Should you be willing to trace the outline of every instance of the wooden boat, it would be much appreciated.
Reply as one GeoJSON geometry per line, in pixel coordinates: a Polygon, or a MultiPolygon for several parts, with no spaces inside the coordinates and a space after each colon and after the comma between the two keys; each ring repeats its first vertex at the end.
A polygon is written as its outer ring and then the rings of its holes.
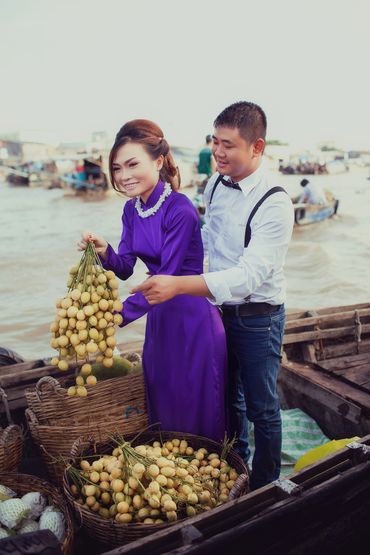
{"type": "Polygon", "coordinates": [[[72,174],[62,175],[60,179],[62,183],[66,196],[76,196],[81,197],[87,200],[100,200],[105,197],[108,190],[108,180],[106,175],[102,168],[102,158],[101,156],[96,159],[90,158],[83,159],[84,178],[82,180],[78,174],[72,174]]]}
{"type": "Polygon", "coordinates": [[[339,203],[338,199],[332,199],[325,205],[312,205],[304,203],[294,203],[294,211],[295,225],[299,226],[311,224],[330,218],[337,213],[339,203]]]}
{"type": "Polygon", "coordinates": [[[370,433],[370,304],[356,304],[290,314],[286,323],[284,339],[284,354],[279,377],[279,388],[283,406],[297,406],[314,418],[329,437],[334,438],[362,435],[370,433]]]}
{"type": "Polygon", "coordinates": [[[5,176],[6,181],[12,185],[36,187],[54,188],[60,186],[58,177],[56,167],[53,161],[39,163],[39,169],[35,169],[31,163],[25,163],[15,167],[11,166],[2,166],[1,169],[5,176]]]}
{"type": "Polygon", "coordinates": [[[13,185],[24,186],[29,186],[30,182],[30,177],[29,173],[17,168],[8,168],[7,171],[6,181],[11,184],[13,185]]]}
{"type": "Polygon", "coordinates": [[[325,553],[325,555],[348,555],[349,551],[360,555],[368,553],[368,517],[370,509],[370,435],[358,442],[354,442],[345,448],[293,475],[288,479],[280,480],[218,507],[209,512],[187,519],[186,523],[181,523],[121,547],[108,551],[103,555],[157,555],[178,554],[206,555],[217,554],[240,555],[244,553],[251,555],[309,555],[325,553]]]}
{"type": "MultiPolygon", "coordinates": [[[[327,555],[348,554],[349,548],[357,554],[366,553],[361,548],[368,535],[368,515],[370,511],[370,303],[307,311],[294,312],[287,317],[283,357],[279,382],[283,408],[299,408],[314,418],[329,438],[364,436],[362,439],[292,475],[206,513],[187,520],[185,524],[177,525],[108,552],[104,555],[186,553],[244,553],[243,544],[250,554],[301,555],[320,553],[327,555]]],[[[24,389],[44,375],[61,373],[49,364],[48,358],[43,360],[11,365],[0,369],[0,383],[6,390],[10,405],[18,415],[25,408],[24,389]]],[[[137,349],[142,345],[124,345],[125,350],[137,349]]]]}

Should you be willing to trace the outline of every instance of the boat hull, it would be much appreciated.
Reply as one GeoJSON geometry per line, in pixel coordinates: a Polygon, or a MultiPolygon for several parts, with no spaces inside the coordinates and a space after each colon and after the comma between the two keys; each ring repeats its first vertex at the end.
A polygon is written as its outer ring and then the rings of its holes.
{"type": "Polygon", "coordinates": [[[295,211],[295,225],[300,226],[316,223],[330,218],[336,214],[338,209],[339,202],[336,198],[333,201],[324,206],[303,204],[300,204],[294,207],[295,211]]]}

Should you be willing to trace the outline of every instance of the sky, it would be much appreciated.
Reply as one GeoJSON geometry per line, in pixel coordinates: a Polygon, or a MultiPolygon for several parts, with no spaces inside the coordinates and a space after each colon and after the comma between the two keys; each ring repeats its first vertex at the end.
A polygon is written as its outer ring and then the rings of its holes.
{"type": "Polygon", "coordinates": [[[238,100],[250,100],[262,106],[268,118],[268,138],[286,141],[292,145],[308,146],[321,141],[333,141],[342,148],[370,148],[370,32],[370,1],[363,0],[186,0],[0,0],[0,134],[19,130],[54,142],[88,140],[91,132],[105,130],[112,137],[127,120],[146,117],[159,124],[171,144],[196,147],[202,144],[204,136],[212,130],[212,122],[224,107],[238,100]]]}

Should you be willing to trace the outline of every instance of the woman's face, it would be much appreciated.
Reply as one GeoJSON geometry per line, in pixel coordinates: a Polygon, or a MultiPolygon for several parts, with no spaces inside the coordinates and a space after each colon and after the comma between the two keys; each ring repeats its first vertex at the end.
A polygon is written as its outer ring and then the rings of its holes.
{"type": "Polygon", "coordinates": [[[161,155],[158,159],[153,160],[142,145],[138,143],[130,142],[122,146],[118,149],[112,165],[113,173],[113,177],[117,187],[120,191],[130,198],[138,196],[145,202],[147,200],[159,181],[159,172],[163,165],[163,158],[161,155]]]}

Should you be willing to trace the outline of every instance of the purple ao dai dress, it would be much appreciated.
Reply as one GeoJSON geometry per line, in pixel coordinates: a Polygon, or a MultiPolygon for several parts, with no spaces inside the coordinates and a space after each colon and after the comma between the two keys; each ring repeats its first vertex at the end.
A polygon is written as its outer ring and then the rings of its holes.
{"type": "MultiPolygon", "coordinates": [[[[149,418],[151,423],[159,422],[162,429],[195,434],[222,441],[225,431],[225,386],[227,362],[225,333],[218,310],[206,298],[180,295],[159,305],[149,305],[142,293],[136,293],[125,300],[122,314],[124,326],[146,314],[147,318],[145,339],[143,351],[143,362],[149,418]]],[[[132,275],[138,257],[145,263],[151,275],[161,274],[178,275],[200,275],[203,270],[203,249],[198,215],[190,200],[181,193],[171,192],[156,213],[146,218],[140,217],[135,207],[135,199],[129,200],[124,206],[122,219],[123,229],[117,254],[109,244],[104,267],[113,270],[120,279],[125,280],[132,275]]],[[[164,190],[164,183],[160,181],[146,202],[141,204],[144,211],[156,204],[164,190]]]]}

